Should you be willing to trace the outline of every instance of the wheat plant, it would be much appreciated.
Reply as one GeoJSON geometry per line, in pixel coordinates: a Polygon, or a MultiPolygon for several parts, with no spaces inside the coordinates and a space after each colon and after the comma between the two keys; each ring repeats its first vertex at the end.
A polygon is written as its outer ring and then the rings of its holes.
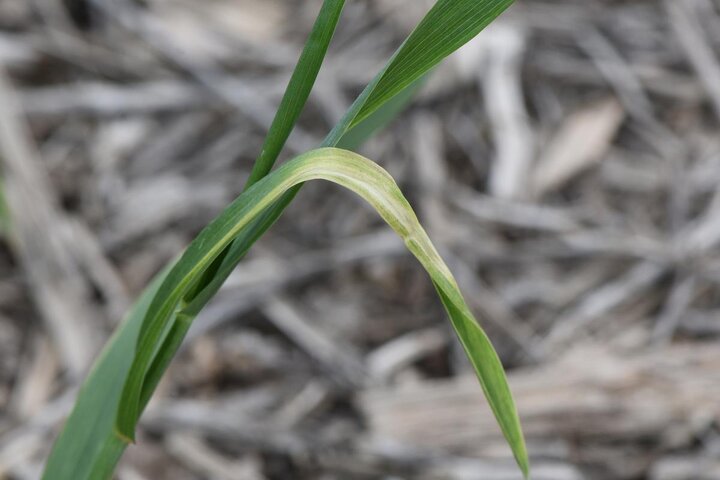
{"type": "Polygon", "coordinates": [[[474,37],[511,4],[513,0],[439,0],[357,99],[319,147],[288,162],[273,171],[273,167],[308,98],[343,9],[345,0],[325,0],[298,62],[243,193],[197,236],[178,260],[159,273],[133,307],[101,353],[78,395],[77,402],[50,454],[43,476],[44,480],[95,480],[109,478],[126,447],[134,441],[136,427],[143,411],[197,314],[211,299],[246,253],[277,219],[307,180],[326,180],[353,191],[371,205],[401,238],[429,275],[478,378],[483,391],[522,472],[527,477],[529,466],[518,415],[500,360],[467,305],[453,277],[391,176],[375,163],[350,151],[397,114],[429,70],[474,37]]]}

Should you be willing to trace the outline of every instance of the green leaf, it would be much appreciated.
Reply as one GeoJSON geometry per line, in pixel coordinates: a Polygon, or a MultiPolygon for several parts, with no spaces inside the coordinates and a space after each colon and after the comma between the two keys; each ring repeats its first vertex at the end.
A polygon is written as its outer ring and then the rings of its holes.
{"type": "Polygon", "coordinates": [[[130,368],[138,336],[149,305],[169,269],[157,275],[138,300],[107,344],[84,383],[78,395],[75,406],[53,448],[45,466],[44,479],[86,479],[91,480],[109,478],[127,444],[112,433],[124,381],[130,368]]]}
{"type": "Polygon", "coordinates": [[[375,112],[388,101],[412,85],[449,55],[471,40],[513,3],[514,0],[438,0],[433,7],[394,55],[386,66],[366,88],[356,100],[341,121],[333,130],[322,146],[337,146],[340,139],[349,131],[375,112]]]}
{"type": "Polygon", "coordinates": [[[375,132],[383,128],[387,125],[407,106],[418,91],[425,83],[427,75],[417,80],[394,97],[381,106],[370,115],[343,134],[334,147],[350,150],[355,150],[368,140],[375,132]]]}
{"type": "MultiPolygon", "coordinates": [[[[91,480],[108,478],[127,444],[112,432],[115,416],[119,412],[121,388],[126,380],[139,338],[145,336],[154,317],[147,315],[150,303],[160,301],[155,294],[165,277],[162,273],[153,281],[106,347],[84,384],[75,407],[53,449],[42,477],[46,480],[91,480]]],[[[396,113],[416,81],[442,59],[475,35],[511,2],[503,0],[440,0],[416,30],[351,107],[343,119],[324,140],[323,146],[347,145],[361,141],[396,113]]],[[[230,273],[251,247],[275,221],[294,197],[302,184],[296,184],[283,193],[238,234],[234,241],[221,251],[199,277],[190,281],[184,296],[163,320],[164,326],[142,379],[140,389],[132,407],[137,415],[142,411],[186,333],[193,318],[215,294],[230,273]]],[[[268,172],[282,148],[306,100],[323,56],[331,37],[344,2],[326,0],[308,43],[315,46],[307,46],[296,69],[258,161],[248,181],[249,186],[268,172]]],[[[482,331],[469,323],[468,307],[458,307],[457,299],[447,292],[448,286],[435,282],[442,300],[469,354],[493,409],[521,467],[527,471],[527,460],[517,419],[499,362],[482,331]]]]}
{"type": "Polygon", "coordinates": [[[351,129],[374,112],[390,99],[407,88],[442,60],[472,39],[508,7],[512,4],[514,0],[439,0],[398,51],[390,65],[384,71],[350,124],[351,129]]]}
{"type": "Polygon", "coordinates": [[[344,6],[346,0],[325,0],[294,71],[263,145],[261,153],[254,165],[246,185],[251,185],[269,173],[286,142],[297,120],[307,101],[320,69],[344,6]]]}
{"type": "Polygon", "coordinates": [[[365,199],[403,239],[408,248],[428,272],[451,319],[453,325],[478,376],[484,392],[505,436],[508,441],[523,472],[527,473],[527,455],[518,417],[502,366],[490,342],[473,317],[452,275],[420,225],[412,209],[389,174],[374,162],[352,152],[333,148],[323,148],[302,155],[287,163],[255,184],[239,197],[193,241],[180,259],[166,276],[147,312],[146,322],[138,342],[137,351],[122,394],[116,425],[121,438],[132,439],[140,415],[143,402],[143,388],[155,354],[163,356],[163,341],[168,328],[172,328],[174,315],[187,316],[181,301],[191,286],[244,229],[293,187],[310,180],[322,179],[333,182],[351,190],[365,199]]]}

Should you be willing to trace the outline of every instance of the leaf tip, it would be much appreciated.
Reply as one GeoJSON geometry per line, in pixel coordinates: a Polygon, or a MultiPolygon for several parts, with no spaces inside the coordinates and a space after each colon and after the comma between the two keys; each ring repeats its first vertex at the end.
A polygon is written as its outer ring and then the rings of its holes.
{"type": "Polygon", "coordinates": [[[523,473],[523,476],[525,480],[530,480],[530,473],[529,464],[527,460],[528,459],[524,459],[524,463],[520,463],[520,467],[523,473]]]}
{"type": "Polygon", "coordinates": [[[513,449],[516,462],[523,474],[523,478],[526,480],[530,480],[530,469],[529,460],[526,448],[524,443],[524,441],[519,449],[513,449]]]}

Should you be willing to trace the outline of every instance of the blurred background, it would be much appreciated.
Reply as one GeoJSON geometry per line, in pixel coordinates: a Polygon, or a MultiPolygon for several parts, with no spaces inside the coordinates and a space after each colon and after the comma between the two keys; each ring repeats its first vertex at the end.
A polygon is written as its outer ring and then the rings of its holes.
{"type": "MultiPolygon", "coordinates": [[[[720,189],[720,2],[709,0],[521,0],[473,42],[437,68],[407,111],[360,150],[393,173],[443,254],[508,369],[527,436],[536,480],[720,480],[720,189]]],[[[299,0],[0,0],[0,160],[3,184],[0,217],[0,479],[35,479],[89,364],[138,293],[241,190],[321,2],[299,0]]],[[[227,480],[334,479],[511,480],[520,477],[425,273],[370,207],[336,186],[316,181],[305,188],[282,219],[255,248],[196,323],[143,420],[137,446],[129,449],[118,470],[117,479],[227,480]]],[[[315,147],[433,2],[426,0],[349,0],[324,68],[284,158],[315,147]]]]}

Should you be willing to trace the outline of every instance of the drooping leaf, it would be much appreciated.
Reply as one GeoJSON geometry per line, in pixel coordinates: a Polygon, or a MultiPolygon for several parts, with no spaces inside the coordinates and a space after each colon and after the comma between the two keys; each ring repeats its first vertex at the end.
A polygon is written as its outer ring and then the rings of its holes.
{"type": "Polygon", "coordinates": [[[527,455],[518,417],[502,366],[488,338],[474,319],[452,275],[416,218],[415,214],[390,175],[374,162],[352,152],[333,148],[322,148],[297,157],[256,183],[239,197],[194,240],[163,281],[147,311],[146,324],[139,340],[136,354],[123,391],[116,425],[122,438],[132,439],[141,410],[144,383],[155,353],[162,357],[163,339],[175,316],[187,315],[180,302],[195,279],[199,277],[247,226],[293,187],[307,181],[321,179],[333,182],[351,190],[366,200],[404,241],[407,247],[428,272],[451,319],[454,328],[479,378],[482,388],[520,467],[527,473],[527,455]]]}

